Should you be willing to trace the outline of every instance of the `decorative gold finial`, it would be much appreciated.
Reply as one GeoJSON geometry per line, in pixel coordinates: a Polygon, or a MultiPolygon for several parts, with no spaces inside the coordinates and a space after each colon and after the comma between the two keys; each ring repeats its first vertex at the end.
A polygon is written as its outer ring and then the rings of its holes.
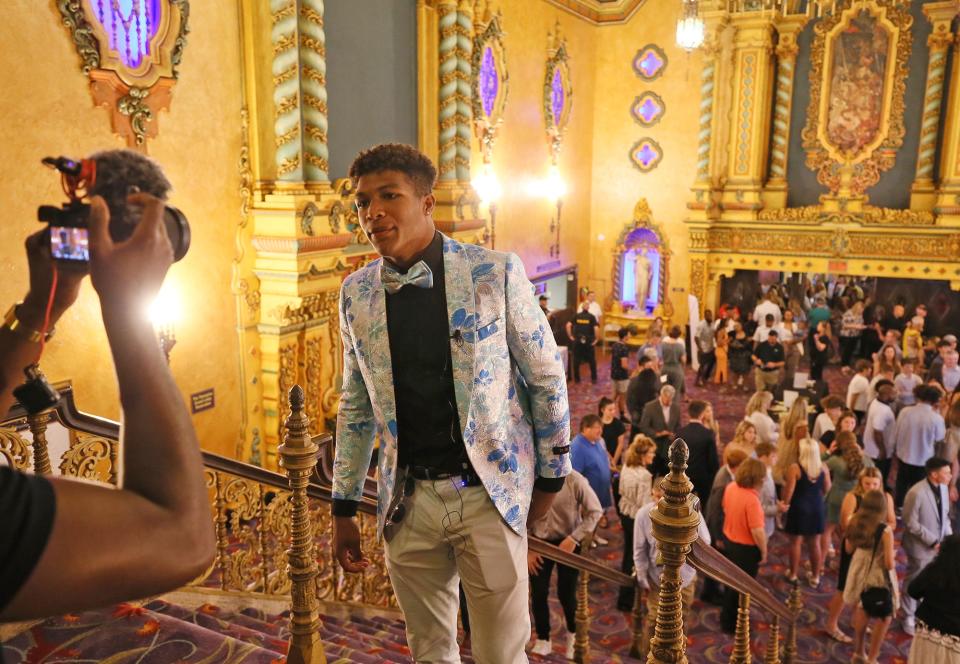
{"type": "Polygon", "coordinates": [[[750,635],[750,595],[747,593],[740,593],[739,598],[739,604],[734,646],[729,662],[732,664],[751,664],[750,635]]]}
{"type": "Polygon", "coordinates": [[[764,660],[764,664],[780,664],[779,637],[779,616],[774,615],[769,627],[767,645],[764,660]]]}
{"type": "Polygon", "coordinates": [[[798,580],[793,580],[787,604],[793,615],[793,620],[789,626],[784,651],[783,664],[795,664],[798,658],[797,639],[797,622],[802,605],[802,603],[798,580]]]}

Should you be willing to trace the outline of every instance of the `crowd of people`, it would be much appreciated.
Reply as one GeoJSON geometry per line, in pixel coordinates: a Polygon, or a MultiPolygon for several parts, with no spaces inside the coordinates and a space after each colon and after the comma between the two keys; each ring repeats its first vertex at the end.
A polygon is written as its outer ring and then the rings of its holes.
{"type": "MultiPolygon", "coordinates": [[[[573,464],[597,495],[605,520],[617,514],[623,529],[623,572],[636,570],[637,588],[647,593],[647,644],[656,616],[655,590],[659,579],[650,514],[659,495],[660,478],[668,472],[668,447],[678,435],[691,450],[687,470],[703,515],[701,536],[747,573],[756,577],[767,561],[769,540],[779,530],[788,542],[787,580],[817,589],[829,575],[835,587],[823,629],[825,636],[853,646],[855,661],[876,662],[888,628],[899,614],[903,631],[914,637],[910,661],[960,661],[960,610],[948,604],[944,589],[960,582],[960,511],[957,507],[958,450],[960,446],[960,370],[954,334],[931,339],[924,334],[925,307],[919,304],[908,318],[904,304],[893,303],[888,317],[883,306],[871,305],[860,285],[853,282],[828,297],[822,282],[801,299],[784,300],[781,288],[771,287],[744,318],[736,306],[722,306],[716,317],[708,310],[690,335],[700,363],[690,381],[708,390],[752,392],[732,439],[723,442],[710,400],[689,398],[684,370],[689,355],[682,328],[655,321],[642,344],[630,343],[630,331],[622,328],[610,351],[614,393],[600,401],[597,414],[584,417],[572,447],[573,464]],[[833,394],[823,376],[827,365],[837,365],[846,382],[845,392],[833,394]],[[899,550],[908,564],[901,584],[894,564],[899,550]]],[[[721,628],[731,634],[736,628],[738,594],[707,578],[702,586],[701,600],[721,605],[721,628]]],[[[684,610],[692,606],[696,576],[692,568],[682,571],[684,610]]],[[[621,588],[618,609],[631,610],[635,588],[621,588]]],[[[599,335],[597,318],[590,324],[599,335]]]]}

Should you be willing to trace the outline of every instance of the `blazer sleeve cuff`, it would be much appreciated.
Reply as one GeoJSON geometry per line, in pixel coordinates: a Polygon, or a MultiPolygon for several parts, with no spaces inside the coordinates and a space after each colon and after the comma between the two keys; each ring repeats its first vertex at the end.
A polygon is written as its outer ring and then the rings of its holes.
{"type": "Polygon", "coordinates": [[[534,488],[546,493],[558,493],[563,487],[565,480],[565,476],[552,478],[540,476],[542,477],[537,477],[534,483],[534,488]]]}
{"type": "Polygon", "coordinates": [[[333,499],[331,512],[333,517],[353,517],[357,514],[360,502],[346,499],[333,499]]]}

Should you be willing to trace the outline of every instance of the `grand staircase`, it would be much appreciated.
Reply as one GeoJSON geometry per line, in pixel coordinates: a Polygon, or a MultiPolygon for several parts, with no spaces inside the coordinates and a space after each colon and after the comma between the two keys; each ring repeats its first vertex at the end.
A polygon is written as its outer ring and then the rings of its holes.
{"type": "MultiPolygon", "coordinates": [[[[275,664],[285,661],[289,636],[289,612],[273,613],[251,607],[229,610],[206,601],[192,608],[163,599],[156,599],[140,604],[122,604],[111,608],[52,618],[30,626],[0,645],[0,661],[7,663],[41,664],[79,661],[118,664],[146,663],[275,664]]],[[[408,663],[412,661],[406,643],[403,623],[398,614],[368,609],[339,610],[332,606],[330,612],[321,612],[321,635],[327,660],[331,664],[374,664],[383,662],[408,663]]],[[[593,648],[592,662],[618,662],[620,658],[593,648]]],[[[547,657],[529,656],[533,662],[567,662],[557,653],[547,657]]],[[[468,647],[462,651],[462,662],[473,663],[468,647]]]]}

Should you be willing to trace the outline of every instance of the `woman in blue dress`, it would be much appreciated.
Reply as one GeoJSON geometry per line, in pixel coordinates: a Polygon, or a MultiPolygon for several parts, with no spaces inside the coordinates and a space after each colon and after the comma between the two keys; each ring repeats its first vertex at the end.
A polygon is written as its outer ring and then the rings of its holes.
{"type": "Polygon", "coordinates": [[[808,436],[799,441],[799,461],[791,465],[786,472],[782,503],[787,509],[786,521],[784,529],[791,541],[789,557],[790,565],[787,578],[792,581],[796,580],[800,564],[801,542],[806,543],[811,565],[811,573],[808,577],[809,586],[815,588],[819,586],[823,560],[820,542],[825,526],[825,508],[824,497],[831,487],[830,477],[821,461],[819,444],[808,436]]]}

